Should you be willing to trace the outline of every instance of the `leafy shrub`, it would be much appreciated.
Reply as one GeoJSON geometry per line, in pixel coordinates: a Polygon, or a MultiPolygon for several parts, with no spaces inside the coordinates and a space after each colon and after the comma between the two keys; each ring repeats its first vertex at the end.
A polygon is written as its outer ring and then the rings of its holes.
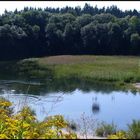
{"type": "Polygon", "coordinates": [[[108,139],[140,139],[140,121],[133,120],[132,124],[129,124],[128,127],[128,131],[124,132],[126,131],[120,131],[113,135],[110,135],[109,134],[108,139]]]}
{"type": "Polygon", "coordinates": [[[132,124],[128,125],[128,132],[129,138],[134,139],[140,139],[140,121],[133,120],[132,124]]]}
{"type": "Polygon", "coordinates": [[[0,100],[0,112],[1,116],[4,114],[9,115],[7,116],[11,115],[13,110],[12,109],[10,106],[12,105],[12,103],[1,97],[0,100]]]}
{"type": "Polygon", "coordinates": [[[69,127],[73,130],[77,130],[77,124],[73,121],[69,121],[68,124],[69,127]]]}
{"type": "Polygon", "coordinates": [[[110,135],[106,138],[111,139],[127,139],[127,136],[125,131],[120,131],[115,134],[110,135]]]}
{"type": "Polygon", "coordinates": [[[14,115],[9,112],[9,107],[12,105],[11,102],[7,101],[3,99],[0,99],[0,139],[68,139],[77,138],[76,134],[69,131],[70,132],[65,131],[67,132],[62,131],[62,129],[66,129],[68,127],[68,123],[64,120],[63,116],[59,115],[58,115],[47,117],[47,119],[41,122],[38,121],[34,113],[29,107],[25,107],[18,113],[14,115]]]}
{"type": "Polygon", "coordinates": [[[111,126],[110,124],[107,124],[103,122],[104,123],[99,124],[101,125],[96,129],[96,132],[97,136],[101,136],[105,137],[111,134],[115,134],[116,132],[116,127],[112,122],[111,126]]]}

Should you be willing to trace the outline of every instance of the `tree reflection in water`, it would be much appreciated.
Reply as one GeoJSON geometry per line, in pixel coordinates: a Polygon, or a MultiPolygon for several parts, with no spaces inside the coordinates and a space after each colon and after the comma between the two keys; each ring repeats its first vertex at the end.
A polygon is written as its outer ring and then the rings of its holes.
{"type": "Polygon", "coordinates": [[[92,111],[94,114],[99,113],[100,109],[100,107],[98,103],[93,103],[92,106],[92,111]]]}
{"type": "Polygon", "coordinates": [[[100,106],[98,102],[97,101],[97,97],[96,97],[94,98],[93,99],[92,110],[93,114],[95,114],[99,113],[100,109],[100,106]]]}

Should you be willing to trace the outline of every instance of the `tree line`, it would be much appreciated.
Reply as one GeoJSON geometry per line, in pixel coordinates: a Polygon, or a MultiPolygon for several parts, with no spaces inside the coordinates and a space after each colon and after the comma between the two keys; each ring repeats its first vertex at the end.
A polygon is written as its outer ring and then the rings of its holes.
{"type": "Polygon", "coordinates": [[[26,7],[22,10],[9,11],[5,10],[5,11],[0,17],[0,60],[4,60],[19,59],[31,57],[37,57],[55,55],[71,54],[75,55],[80,54],[85,54],[108,55],[140,55],[140,13],[136,10],[131,10],[123,11],[115,6],[99,8],[91,6],[87,4],[82,8],[78,6],[74,8],[70,7],[60,8],[51,8],[47,7],[43,9],[39,8],[26,7]]]}

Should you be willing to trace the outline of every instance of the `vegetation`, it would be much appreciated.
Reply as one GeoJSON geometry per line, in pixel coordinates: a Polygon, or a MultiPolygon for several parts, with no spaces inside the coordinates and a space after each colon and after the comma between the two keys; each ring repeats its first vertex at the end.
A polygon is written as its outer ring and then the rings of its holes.
{"type": "Polygon", "coordinates": [[[99,128],[96,129],[96,132],[97,136],[106,137],[109,135],[114,134],[117,132],[116,127],[112,122],[111,126],[110,124],[107,124],[103,122],[104,123],[99,124],[101,125],[97,127],[99,128]]]}
{"type": "Polygon", "coordinates": [[[59,87],[59,90],[64,87],[66,87],[64,89],[74,90],[74,88],[81,87],[81,89],[84,84],[84,83],[90,87],[94,84],[98,84],[102,85],[99,89],[105,85],[105,90],[110,84],[110,88],[112,85],[114,89],[116,87],[124,89],[123,88],[127,87],[130,88],[135,92],[137,90],[133,87],[132,83],[140,82],[140,68],[139,64],[140,62],[140,57],[128,56],[100,56],[92,55],[94,56],[86,55],[73,56],[71,55],[64,55],[60,56],[55,56],[39,58],[34,58],[26,59],[18,61],[11,61],[10,65],[10,61],[6,62],[0,62],[0,67],[1,67],[0,71],[2,80],[7,78],[8,76],[8,80],[13,79],[25,80],[30,81],[37,81],[41,82],[47,86],[49,90],[52,86],[56,91],[59,87]]]}
{"type": "Polygon", "coordinates": [[[136,10],[121,11],[120,9],[115,6],[113,6],[106,8],[101,8],[93,7],[87,4],[85,4],[84,8],[77,7],[73,8],[72,7],[58,8],[50,8],[46,7],[45,9],[37,8],[39,9],[25,7],[23,10],[19,11],[17,9],[13,12],[5,10],[4,14],[0,15],[0,60],[23,59],[21,58],[35,57],[55,55],[78,54],[89,54],[112,55],[140,55],[140,13],[136,10]]]}
{"type": "Polygon", "coordinates": [[[109,139],[139,139],[140,137],[140,122],[139,120],[135,121],[137,120],[133,120],[132,124],[129,124],[128,126],[128,130],[124,131],[125,130],[118,130],[117,132],[116,127],[114,124],[110,125],[111,124],[101,123],[101,124],[96,130],[97,137],[98,136],[102,136],[102,137],[104,136],[108,138],[109,139]]]}
{"type": "MultiPolygon", "coordinates": [[[[85,79],[89,80],[109,82],[113,82],[117,81],[129,83],[135,81],[139,82],[140,80],[139,60],[139,57],[131,57],[105,56],[75,56],[75,57],[60,56],[61,59],[59,60],[58,61],[59,57],[52,57],[52,59],[56,59],[58,65],[57,64],[53,65],[54,69],[55,78],[64,78],[77,77],[83,80],[85,79]],[[73,57],[73,61],[72,59],[70,63],[69,60],[71,58],[73,57]],[[58,64],[62,63],[64,64],[60,65],[58,64]],[[64,59],[64,63],[63,63],[63,59],[64,59]]],[[[46,59],[42,58],[37,61],[42,65],[46,63],[47,65],[47,59],[48,59],[49,63],[53,63],[50,58],[46,58],[46,59]]]]}
{"type": "MultiPolygon", "coordinates": [[[[7,100],[3,98],[0,98],[0,139],[74,139],[78,138],[76,133],[72,132],[69,128],[70,127],[74,129],[76,128],[76,124],[73,122],[68,122],[60,115],[51,116],[47,116],[42,122],[39,122],[36,117],[34,111],[31,110],[28,106],[24,106],[22,110],[16,114],[13,114],[11,106],[12,106],[12,103],[7,100]]],[[[119,130],[119,131],[116,130],[116,126],[114,124],[110,125],[111,124],[101,123],[100,125],[96,130],[96,132],[97,136],[106,137],[109,139],[139,139],[140,137],[140,121],[133,120],[132,124],[128,124],[128,130],[126,131],[119,130]]]]}
{"type": "Polygon", "coordinates": [[[36,117],[29,107],[25,107],[18,113],[14,115],[11,113],[11,109],[10,106],[12,105],[11,102],[8,101],[2,98],[0,100],[0,139],[73,139],[77,138],[76,134],[70,131],[70,129],[67,133],[66,128],[68,128],[68,123],[64,120],[63,116],[59,115],[52,116],[48,116],[44,121],[40,122],[36,119],[36,117]],[[61,129],[65,129],[66,133],[65,131],[61,129]]]}
{"type": "Polygon", "coordinates": [[[137,120],[133,120],[132,124],[129,124],[128,127],[128,131],[119,131],[115,134],[110,135],[109,134],[108,139],[140,139],[140,121],[139,120],[135,121],[137,120]]]}
{"type": "Polygon", "coordinates": [[[128,138],[125,131],[120,131],[115,134],[110,135],[109,134],[108,139],[131,139],[129,138],[128,138]]]}
{"type": "Polygon", "coordinates": [[[130,125],[128,125],[128,127],[129,129],[128,128],[129,136],[132,140],[133,139],[140,139],[140,121],[133,120],[132,124],[130,125]]]}

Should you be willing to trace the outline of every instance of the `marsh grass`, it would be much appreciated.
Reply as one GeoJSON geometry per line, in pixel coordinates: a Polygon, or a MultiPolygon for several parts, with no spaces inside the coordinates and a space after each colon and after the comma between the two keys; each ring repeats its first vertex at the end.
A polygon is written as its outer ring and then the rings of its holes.
{"type": "MultiPolygon", "coordinates": [[[[38,58],[33,58],[22,60],[15,62],[14,67],[10,66],[8,61],[9,69],[6,71],[11,71],[14,73],[13,75],[18,77],[19,78],[37,79],[45,80],[48,84],[51,81],[59,81],[65,79],[69,80],[71,79],[75,79],[73,80],[78,81],[99,82],[104,82],[114,83],[118,86],[122,86],[127,85],[130,83],[140,82],[140,57],[130,56],[105,56],[83,55],[74,56],[70,55],[63,55],[61,56],[54,56],[38,58]]],[[[2,63],[0,63],[1,66],[7,67],[4,63],[3,61],[2,63]]]]}
{"type": "Polygon", "coordinates": [[[88,56],[84,55],[86,56],[61,56],[47,57],[38,59],[38,63],[43,66],[47,66],[51,67],[52,65],[54,72],[54,76],[56,79],[63,78],[74,77],[78,78],[82,80],[86,79],[87,80],[99,81],[108,82],[130,83],[136,82],[140,82],[140,57],[128,56],[88,56]]]}
{"type": "MultiPolygon", "coordinates": [[[[57,75],[60,76],[72,75],[76,75],[80,77],[87,78],[93,78],[94,80],[105,81],[121,81],[121,80],[125,82],[129,82],[131,80],[135,80],[135,77],[136,79],[138,73],[137,71],[135,72],[136,65],[134,69],[133,68],[129,68],[129,69],[122,64],[123,65],[119,64],[114,65],[106,64],[101,64],[99,63],[98,65],[93,63],[93,64],[79,64],[68,66],[70,65],[60,66],[56,66],[56,70],[55,70],[57,75]]],[[[139,80],[138,77],[137,80],[139,80]]]]}

